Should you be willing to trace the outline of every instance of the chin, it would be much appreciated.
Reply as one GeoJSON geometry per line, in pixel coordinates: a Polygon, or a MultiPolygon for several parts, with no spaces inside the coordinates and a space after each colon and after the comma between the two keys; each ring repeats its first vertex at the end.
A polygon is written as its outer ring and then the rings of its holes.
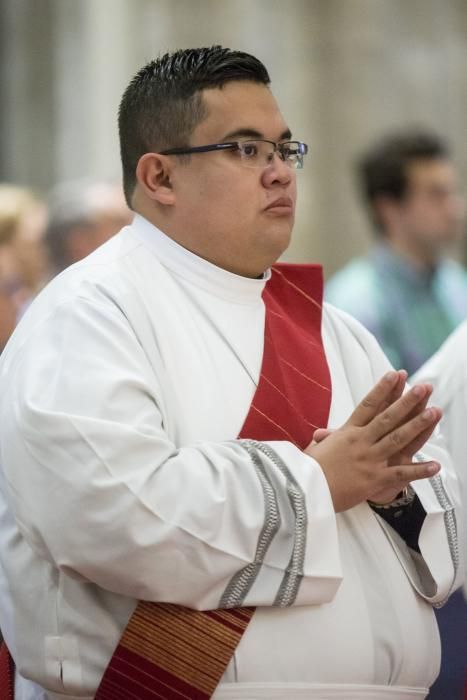
{"type": "Polygon", "coordinates": [[[290,221],[275,222],[271,225],[262,228],[250,242],[249,247],[249,253],[241,255],[242,260],[248,259],[251,265],[251,269],[248,275],[254,277],[260,275],[274,264],[288,248],[291,241],[292,231],[292,225],[290,221]]]}
{"type": "Polygon", "coordinates": [[[292,236],[292,224],[285,225],[285,221],[283,227],[274,227],[275,230],[268,232],[268,237],[271,247],[276,251],[277,255],[276,260],[286,251],[290,244],[292,236]]]}
{"type": "Polygon", "coordinates": [[[261,273],[272,267],[278,261],[288,248],[287,244],[282,245],[272,246],[268,248],[269,249],[264,251],[264,255],[262,258],[262,262],[261,266],[262,268],[261,273]]]}

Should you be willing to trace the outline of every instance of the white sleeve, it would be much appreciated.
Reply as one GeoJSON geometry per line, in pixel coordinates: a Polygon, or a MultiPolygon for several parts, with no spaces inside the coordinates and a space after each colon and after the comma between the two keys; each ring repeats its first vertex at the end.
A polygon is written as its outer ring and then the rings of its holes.
{"type": "MultiPolygon", "coordinates": [[[[434,390],[431,403],[442,408],[443,414],[440,428],[451,456],[458,479],[462,501],[462,515],[457,518],[458,529],[461,534],[459,552],[466,580],[467,578],[467,351],[467,322],[463,322],[445,342],[437,353],[420,368],[412,379],[414,383],[425,381],[433,383],[434,390]]],[[[464,590],[467,596],[467,580],[464,582],[464,590]]]]}
{"type": "Polygon", "coordinates": [[[8,385],[2,400],[3,463],[10,500],[22,533],[37,554],[78,579],[90,581],[107,590],[138,599],[171,602],[202,609],[234,605],[308,605],[331,601],[342,577],[335,515],[325,477],[315,461],[287,442],[265,444],[237,440],[176,446],[165,431],[161,386],[126,318],[115,308],[79,300],[71,307],[63,304],[51,322],[46,321],[13,361],[8,385]]]}
{"type": "MultiPolygon", "coordinates": [[[[420,556],[408,548],[392,527],[380,517],[378,521],[394,548],[412,583],[422,596],[431,602],[436,604],[444,602],[452,591],[461,584],[463,576],[460,553],[462,539],[460,535],[460,496],[457,476],[438,430],[425,445],[420,457],[425,460],[433,459],[441,463],[441,472],[433,478],[413,482],[412,486],[418,495],[426,514],[419,536],[420,556]]],[[[392,367],[375,338],[355,319],[340,310],[332,309],[333,314],[341,319],[364,350],[370,361],[372,369],[372,377],[375,384],[392,367]]]]}

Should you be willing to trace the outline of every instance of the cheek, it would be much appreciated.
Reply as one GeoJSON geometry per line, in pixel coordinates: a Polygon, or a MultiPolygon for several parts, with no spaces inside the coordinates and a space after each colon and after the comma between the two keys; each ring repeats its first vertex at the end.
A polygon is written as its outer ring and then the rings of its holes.
{"type": "Polygon", "coordinates": [[[295,204],[296,204],[297,198],[297,184],[295,172],[294,173],[294,178],[291,184],[290,189],[290,195],[293,199],[295,204]]]}
{"type": "Polygon", "coordinates": [[[427,207],[427,208],[424,214],[424,219],[426,226],[428,230],[432,229],[444,224],[448,217],[448,211],[444,207],[436,206],[427,207]]]}
{"type": "Polygon", "coordinates": [[[237,178],[233,179],[226,178],[220,179],[216,182],[208,189],[200,193],[201,201],[209,201],[211,211],[217,219],[227,217],[230,219],[229,224],[253,219],[260,207],[259,198],[259,187],[257,183],[251,182],[247,179],[241,179],[237,178]]]}
{"type": "Polygon", "coordinates": [[[433,222],[433,213],[430,207],[421,203],[420,205],[414,206],[406,213],[405,222],[403,217],[402,222],[407,230],[417,232],[421,232],[422,234],[430,228],[433,222]]]}

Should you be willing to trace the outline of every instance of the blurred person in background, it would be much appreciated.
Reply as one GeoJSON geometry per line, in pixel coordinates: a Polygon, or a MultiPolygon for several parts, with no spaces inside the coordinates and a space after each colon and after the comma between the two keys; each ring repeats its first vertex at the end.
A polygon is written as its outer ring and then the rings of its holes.
{"type": "Polygon", "coordinates": [[[48,279],[48,269],[47,256],[44,245],[44,232],[47,218],[45,205],[30,189],[10,184],[0,184],[0,351],[4,346],[17,321],[32,300],[48,279]]]}
{"type": "Polygon", "coordinates": [[[16,323],[16,312],[12,301],[7,292],[2,289],[0,292],[0,352],[2,351],[15,327],[16,323]]]}
{"type": "Polygon", "coordinates": [[[326,286],[326,299],[359,319],[377,338],[396,369],[404,368],[411,374],[438,349],[447,336],[467,315],[467,274],[462,266],[445,255],[461,240],[463,204],[458,193],[456,174],[447,146],[441,138],[431,132],[414,128],[391,133],[376,143],[362,157],[358,170],[362,192],[367,202],[378,238],[368,254],[352,261],[332,278],[326,286]]]}
{"type": "MultiPolygon", "coordinates": [[[[404,368],[411,374],[435,353],[449,334],[467,315],[467,273],[461,265],[447,256],[461,239],[463,218],[463,203],[459,195],[455,169],[446,143],[437,135],[429,131],[412,128],[391,133],[373,145],[361,158],[358,169],[362,193],[367,202],[378,240],[367,255],[352,261],[329,281],[326,287],[326,299],[356,317],[376,336],[395,368],[404,368]]],[[[467,606],[461,592],[457,591],[445,606],[436,612],[442,640],[443,655],[440,675],[430,692],[430,700],[442,700],[459,697],[461,679],[465,671],[465,654],[461,652],[458,645],[462,637],[465,651],[467,606]]]]}
{"type": "MultiPolygon", "coordinates": [[[[458,520],[458,526],[462,528],[464,537],[464,545],[461,553],[464,559],[464,567],[467,576],[467,373],[467,321],[464,321],[448,338],[434,356],[425,363],[411,379],[412,383],[427,382],[432,384],[434,390],[431,400],[443,410],[441,429],[454,463],[457,469],[464,507],[462,520],[458,520]]],[[[440,624],[443,646],[443,657],[441,674],[431,689],[430,700],[444,700],[448,698],[462,698],[462,688],[465,684],[465,699],[467,697],[467,584],[465,582],[463,591],[457,591],[453,594],[445,607],[438,611],[438,620],[440,624]]]]}
{"type": "Polygon", "coordinates": [[[72,264],[87,256],[131,221],[132,213],[126,205],[121,185],[111,182],[89,179],[82,179],[58,184],[51,190],[48,200],[49,215],[45,238],[50,260],[52,274],[57,274],[72,264]]]}

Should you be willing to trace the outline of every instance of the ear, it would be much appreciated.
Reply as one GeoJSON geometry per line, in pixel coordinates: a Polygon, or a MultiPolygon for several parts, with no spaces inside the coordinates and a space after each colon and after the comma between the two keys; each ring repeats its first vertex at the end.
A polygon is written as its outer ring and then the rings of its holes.
{"type": "Polygon", "coordinates": [[[373,203],[377,218],[381,223],[383,229],[387,231],[393,229],[398,223],[400,217],[401,207],[401,203],[396,199],[386,196],[378,196],[373,203]]]}
{"type": "Polygon", "coordinates": [[[164,205],[172,205],[175,200],[171,179],[171,159],[162,155],[155,153],[146,153],[139,159],[136,170],[136,177],[139,185],[147,197],[154,201],[164,205]]]}

